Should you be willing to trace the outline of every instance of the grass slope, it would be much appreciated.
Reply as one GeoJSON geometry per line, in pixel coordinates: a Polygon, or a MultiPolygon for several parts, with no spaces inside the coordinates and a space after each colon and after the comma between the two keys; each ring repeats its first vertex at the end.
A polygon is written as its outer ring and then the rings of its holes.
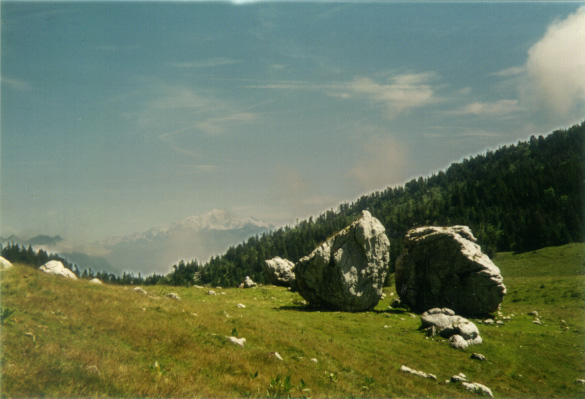
{"type": "Polygon", "coordinates": [[[585,397],[585,386],[574,381],[585,377],[585,267],[584,262],[585,244],[572,244],[523,254],[499,253],[493,261],[501,268],[508,291],[502,307],[503,316],[515,315],[503,325],[478,325],[485,343],[464,351],[450,348],[443,339],[427,339],[419,329],[419,316],[387,310],[394,288],[386,288],[387,297],[372,312],[356,313],[320,312],[306,308],[298,295],[282,288],[267,286],[254,289],[215,289],[217,296],[206,295],[207,289],[159,286],[147,287],[148,296],[134,291],[131,287],[89,285],[88,281],[74,281],[53,277],[24,266],[1,272],[2,307],[16,311],[2,324],[1,397],[249,397],[282,396],[341,397],[477,397],[459,385],[444,383],[450,376],[462,372],[471,380],[489,386],[497,397],[585,397]],[[399,372],[401,364],[437,375],[438,382],[399,372]],[[224,337],[235,335],[248,339],[244,347],[234,346],[224,337]],[[527,313],[536,309],[542,317],[542,325],[536,325],[527,313]],[[469,359],[472,352],[485,354],[487,363],[469,359]],[[170,292],[177,292],[183,301],[176,301],[163,296],[170,292]],[[284,358],[282,362],[269,354],[276,351],[284,358]]]}

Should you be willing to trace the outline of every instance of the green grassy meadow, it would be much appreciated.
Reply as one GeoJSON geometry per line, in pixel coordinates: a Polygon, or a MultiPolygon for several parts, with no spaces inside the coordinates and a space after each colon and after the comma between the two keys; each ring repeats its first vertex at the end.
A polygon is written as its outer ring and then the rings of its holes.
{"type": "Polygon", "coordinates": [[[84,280],[73,281],[48,275],[21,265],[0,274],[2,308],[15,311],[1,324],[1,396],[8,397],[330,397],[478,397],[458,384],[445,383],[451,376],[463,372],[472,381],[487,385],[497,397],[585,397],[585,384],[576,384],[576,380],[585,378],[585,244],[571,244],[522,254],[500,253],[493,260],[501,268],[508,291],[501,308],[501,315],[491,315],[505,324],[486,325],[475,320],[485,343],[463,350],[451,349],[444,339],[427,337],[419,329],[419,315],[387,309],[395,293],[393,286],[385,289],[386,296],[373,311],[360,313],[318,311],[304,305],[300,296],[281,287],[267,286],[252,289],[212,288],[218,295],[207,295],[208,288],[157,286],[143,287],[149,295],[136,292],[130,287],[108,285],[96,286],[84,280]],[[399,372],[401,365],[434,374],[439,378],[435,381],[399,372]],[[246,337],[245,347],[236,346],[227,340],[227,336],[246,337]],[[537,325],[528,313],[537,310],[543,324],[537,325]],[[483,354],[489,361],[482,362],[469,358],[475,352],[483,354]],[[183,299],[179,302],[163,295],[176,292],[183,299]],[[278,352],[283,360],[276,359],[272,352],[278,352]]]}

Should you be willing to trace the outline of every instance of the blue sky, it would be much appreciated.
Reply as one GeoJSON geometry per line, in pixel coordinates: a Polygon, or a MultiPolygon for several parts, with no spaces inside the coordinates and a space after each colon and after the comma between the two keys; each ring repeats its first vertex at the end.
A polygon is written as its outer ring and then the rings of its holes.
{"type": "Polygon", "coordinates": [[[585,120],[585,10],[582,3],[297,3],[127,2],[123,3],[51,2],[1,2],[2,33],[1,110],[0,235],[60,234],[67,238],[88,241],[145,230],[222,207],[242,216],[255,216],[279,226],[334,207],[341,202],[439,170],[465,157],[585,120]]]}

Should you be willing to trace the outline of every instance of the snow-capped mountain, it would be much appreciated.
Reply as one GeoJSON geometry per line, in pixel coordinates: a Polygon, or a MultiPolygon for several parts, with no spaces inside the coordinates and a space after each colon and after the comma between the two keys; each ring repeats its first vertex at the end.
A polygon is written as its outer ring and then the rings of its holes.
{"type": "Polygon", "coordinates": [[[108,240],[102,244],[110,251],[105,257],[113,266],[122,271],[140,272],[144,274],[159,273],[166,273],[170,271],[172,265],[183,259],[187,261],[194,259],[204,263],[212,256],[223,253],[229,246],[236,245],[253,235],[270,230],[274,226],[254,218],[241,218],[226,210],[216,209],[201,215],[192,216],[166,227],[154,228],[144,232],[108,240]]]}

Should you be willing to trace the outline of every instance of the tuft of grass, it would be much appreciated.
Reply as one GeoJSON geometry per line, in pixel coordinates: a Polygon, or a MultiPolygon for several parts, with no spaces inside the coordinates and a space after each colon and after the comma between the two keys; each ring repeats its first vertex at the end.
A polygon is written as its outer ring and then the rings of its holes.
{"type": "Polygon", "coordinates": [[[1,328],[2,351],[0,360],[2,397],[223,397],[368,397],[470,397],[471,393],[456,384],[445,383],[451,376],[462,372],[472,381],[486,385],[499,397],[585,397],[585,386],[574,381],[585,378],[585,274],[583,268],[585,244],[572,244],[523,254],[499,253],[493,259],[502,271],[508,292],[501,307],[501,314],[491,316],[504,324],[486,325],[475,320],[485,343],[462,350],[452,349],[441,337],[429,338],[419,330],[420,317],[406,311],[397,312],[387,308],[396,294],[393,287],[385,288],[386,297],[373,311],[357,313],[324,311],[303,305],[298,294],[281,287],[266,286],[255,289],[223,289],[226,295],[209,296],[206,289],[172,287],[183,300],[179,302],[164,297],[170,288],[163,286],[144,287],[148,295],[139,294],[130,287],[91,285],[87,282],[57,278],[18,264],[8,271],[2,271],[2,309],[18,309],[1,328]],[[438,381],[419,378],[399,371],[401,365],[437,375],[438,381]],[[235,346],[224,338],[229,335],[246,338],[245,347],[235,346]],[[469,358],[472,352],[482,353],[489,360],[482,362],[469,358]],[[535,324],[529,312],[537,310],[542,324],[535,324]],[[284,360],[279,360],[268,354],[278,352],[284,360]],[[237,303],[244,303],[247,308],[238,308],[237,303]]]}

